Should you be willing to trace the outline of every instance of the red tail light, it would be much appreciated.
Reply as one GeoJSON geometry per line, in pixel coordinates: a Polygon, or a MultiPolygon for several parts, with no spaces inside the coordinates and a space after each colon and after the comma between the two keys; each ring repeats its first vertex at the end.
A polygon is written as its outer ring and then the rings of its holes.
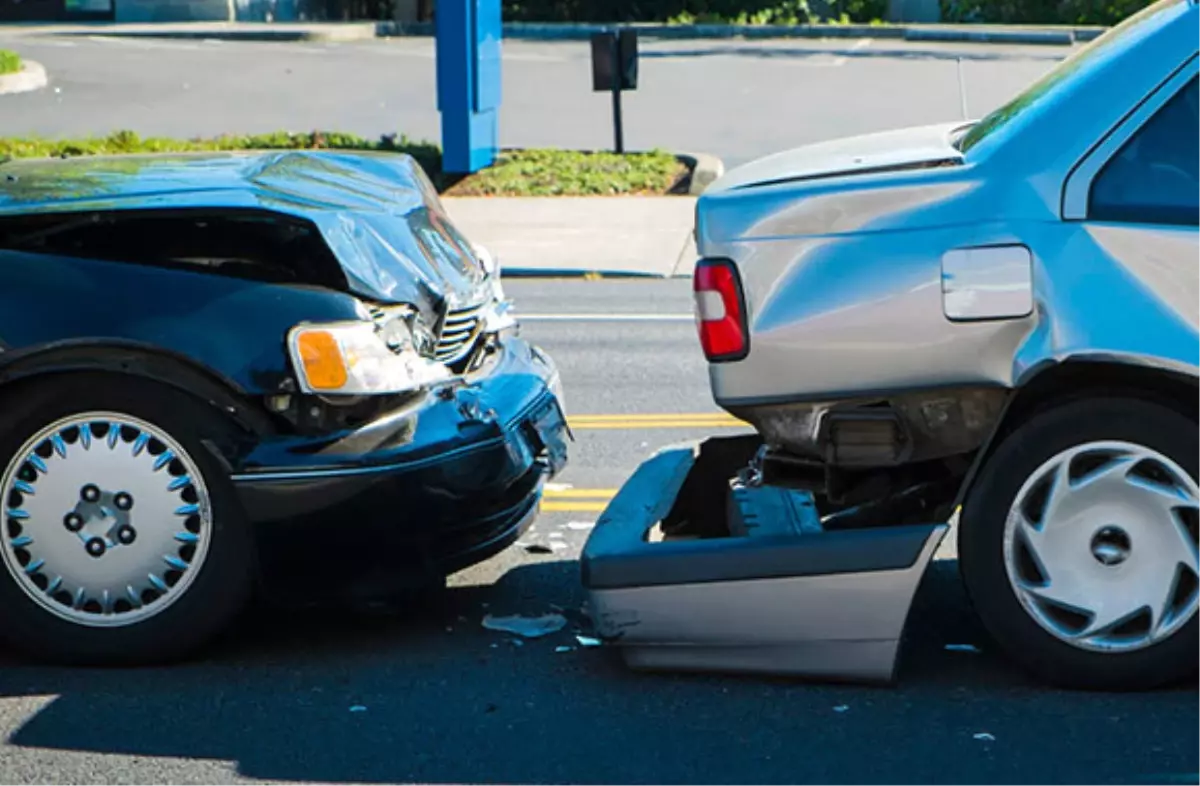
{"type": "Polygon", "coordinates": [[[743,359],[749,353],[749,338],[746,326],[744,300],[740,280],[736,269],[732,262],[725,260],[700,260],[694,272],[693,283],[697,320],[701,344],[707,359],[711,362],[723,362],[743,359]]]}

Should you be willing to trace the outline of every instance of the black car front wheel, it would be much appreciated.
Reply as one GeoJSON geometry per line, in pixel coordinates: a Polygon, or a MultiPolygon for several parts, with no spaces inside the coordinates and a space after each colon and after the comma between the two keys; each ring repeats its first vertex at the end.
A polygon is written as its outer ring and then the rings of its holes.
{"type": "Polygon", "coordinates": [[[0,399],[0,490],[4,503],[4,530],[0,545],[0,636],[41,661],[90,665],[126,665],[158,662],[184,656],[219,632],[244,606],[251,584],[251,543],[229,480],[201,440],[221,436],[229,426],[218,412],[174,389],[136,378],[108,375],[56,376],[25,385],[0,399]]]}
{"type": "Polygon", "coordinates": [[[1006,437],[984,467],[963,508],[959,539],[960,565],[969,594],[986,627],[1013,658],[1044,679],[1063,686],[1090,689],[1144,689],[1173,681],[1195,671],[1197,660],[1198,567],[1197,563],[1198,441],[1196,422],[1164,406],[1132,398],[1094,398],[1063,404],[1038,414],[1006,437]]]}

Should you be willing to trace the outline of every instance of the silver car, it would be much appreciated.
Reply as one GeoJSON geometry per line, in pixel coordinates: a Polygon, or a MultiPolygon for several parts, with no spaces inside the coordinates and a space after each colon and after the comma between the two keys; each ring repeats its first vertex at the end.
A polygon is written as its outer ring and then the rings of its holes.
{"type": "Polygon", "coordinates": [[[916,128],[813,145],[754,162],[717,180],[698,201],[695,233],[701,259],[694,280],[701,337],[717,403],[757,427],[768,447],[761,460],[781,481],[814,489],[831,522],[860,527],[958,515],[958,554],[966,587],[988,630],[1013,657],[1052,683],[1089,688],[1140,688],[1171,681],[1197,668],[1198,301],[1200,296],[1197,57],[1200,10],[1194,0],[1163,0],[1142,11],[1068,59],[1023,93],[980,121],[916,128]]]}

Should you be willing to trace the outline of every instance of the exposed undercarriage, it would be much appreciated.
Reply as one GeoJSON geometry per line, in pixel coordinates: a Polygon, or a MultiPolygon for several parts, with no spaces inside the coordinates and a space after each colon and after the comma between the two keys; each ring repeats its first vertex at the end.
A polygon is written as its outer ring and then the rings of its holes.
{"type": "Polygon", "coordinates": [[[731,408],[732,413],[752,424],[763,440],[748,468],[748,478],[757,483],[801,489],[814,492],[827,528],[845,529],[924,521],[944,521],[951,515],[956,496],[975,455],[998,424],[1011,391],[998,387],[956,387],[829,401],[731,408]]]}

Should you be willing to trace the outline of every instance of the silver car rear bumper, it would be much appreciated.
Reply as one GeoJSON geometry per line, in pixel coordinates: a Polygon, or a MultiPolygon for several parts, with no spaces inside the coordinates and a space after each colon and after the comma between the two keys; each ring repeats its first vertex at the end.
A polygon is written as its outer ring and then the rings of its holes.
{"type": "Polygon", "coordinates": [[[728,480],[740,467],[723,439],[666,449],[644,462],[617,494],[591,533],[581,559],[582,578],[599,638],[619,649],[626,663],[634,669],[779,674],[825,679],[891,683],[895,678],[897,656],[911,601],[927,566],[949,527],[943,523],[824,532],[803,492],[750,494],[728,509],[720,500],[728,497],[728,480]]]}

